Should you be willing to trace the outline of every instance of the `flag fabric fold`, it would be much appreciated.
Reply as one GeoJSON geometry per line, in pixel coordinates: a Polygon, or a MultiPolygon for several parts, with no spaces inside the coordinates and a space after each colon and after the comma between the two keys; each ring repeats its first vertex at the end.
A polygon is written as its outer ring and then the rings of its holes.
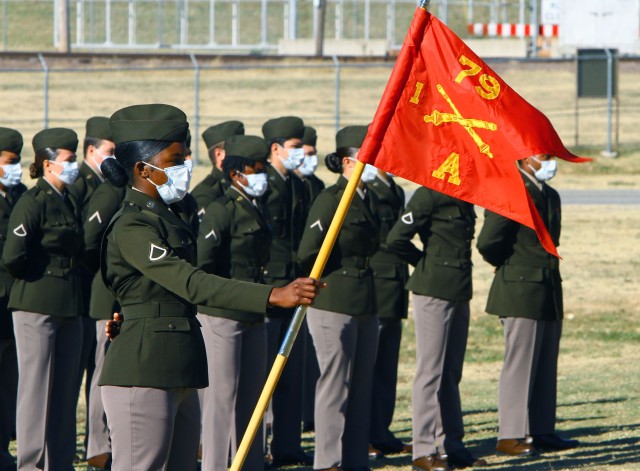
{"type": "Polygon", "coordinates": [[[515,92],[459,38],[435,17],[422,8],[418,8],[372,123],[358,155],[359,160],[419,184],[486,208],[534,229],[546,250],[557,256],[556,248],[524,185],[515,161],[535,155],[549,154],[568,161],[582,162],[591,160],[575,156],[566,149],[547,117],[515,92]]]}

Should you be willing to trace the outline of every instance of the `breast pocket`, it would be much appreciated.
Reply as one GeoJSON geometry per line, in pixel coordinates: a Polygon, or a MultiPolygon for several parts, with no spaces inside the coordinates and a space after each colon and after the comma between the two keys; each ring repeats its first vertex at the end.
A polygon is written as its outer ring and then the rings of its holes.
{"type": "Polygon", "coordinates": [[[167,238],[167,243],[172,250],[181,258],[186,260],[193,264],[196,262],[196,246],[190,234],[186,230],[176,229],[168,233],[167,238]]]}

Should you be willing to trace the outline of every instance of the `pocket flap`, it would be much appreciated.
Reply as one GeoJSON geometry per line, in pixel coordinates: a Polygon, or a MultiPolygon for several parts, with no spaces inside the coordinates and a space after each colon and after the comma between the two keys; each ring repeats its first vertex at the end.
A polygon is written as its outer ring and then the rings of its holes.
{"type": "Polygon", "coordinates": [[[289,277],[288,264],[284,262],[271,262],[266,265],[263,273],[265,277],[276,278],[285,278],[289,277]]]}
{"type": "Polygon", "coordinates": [[[380,263],[382,264],[372,264],[371,267],[376,278],[391,279],[396,279],[397,273],[396,266],[393,264],[386,264],[380,263]]]}
{"type": "Polygon", "coordinates": [[[152,330],[155,332],[189,332],[191,329],[190,323],[188,318],[170,317],[161,317],[157,318],[150,319],[152,326],[152,330]]]}
{"type": "Polygon", "coordinates": [[[505,265],[503,269],[503,280],[511,282],[542,282],[544,278],[543,268],[512,265],[505,265]]]}

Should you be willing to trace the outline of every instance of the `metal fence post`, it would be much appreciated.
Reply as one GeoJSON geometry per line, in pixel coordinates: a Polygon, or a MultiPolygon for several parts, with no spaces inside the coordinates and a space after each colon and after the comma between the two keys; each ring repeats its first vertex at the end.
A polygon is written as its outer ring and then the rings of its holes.
{"type": "Polygon", "coordinates": [[[48,104],[49,98],[49,69],[47,64],[42,54],[43,53],[38,53],[38,58],[44,72],[44,83],[43,87],[44,103],[44,129],[48,128],[49,118],[49,108],[48,104]]]}
{"type": "Polygon", "coordinates": [[[198,144],[199,140],[199,100],[200,78],[200,68],[194,53],[190,53],[189,55],[194,68],[194,115],[195,113],[194,122],[194,127],[192,135],[192,143],[195,143],[192,158],[194,162],[194,166],[198,164],[199,160],[199,148],[198,144]]]}
{"type": "Polygon", "coordinates": [[[613,69],[614,59],[610,48],[605,48],[604,50],[607,56],[607,148],[603,155],[607,157],[617,157],[618,153],[612,150],[612,130],[613,108],[613,69]]]}
{"type": "Polygon", "coordinates": [[[337,134],[340,128],[340,95],[341,79],[340,75],[341,71],[341,65],[336,55],[333,55],[332,58],[335,68],[335,130],[337,134]]]}

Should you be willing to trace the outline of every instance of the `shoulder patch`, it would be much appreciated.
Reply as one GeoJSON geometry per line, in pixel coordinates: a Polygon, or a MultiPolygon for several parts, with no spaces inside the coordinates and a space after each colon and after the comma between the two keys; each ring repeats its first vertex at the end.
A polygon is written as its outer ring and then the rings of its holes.
{"type": "Polygon", "coordinates": [[[21,237],[26,237],[27,233],[26,229],[24,225],[25,224],[21,224],[13,230],[13,232],[16,236],[21,237]]]}
{"type": "Polygon", "coordinates": [[[402,222],[408,225],[414,224],[413,223],[414,221],[412,212],[408,212],[401,217],[402,222]]]}
{"type": "Polygon", "coordinates": [[[101,216],[100,215],[99,211],[96,211],[94,214],[89,217],[88,221],[90,222],[94,220],[97,220],[98,224],[102,224],[101,216]]]}
{"type": "Polygon", "coordinates": [[[207,234],[205,235],[205,239],[208,239],[213,236],[214,240],[218,240],[217,234],[216,234],[214,230],[212,230],[207,234]]]}
{"type": "Polygon", "coordinates": [[[315,227],[319,227],[317,228],[321,231],[319,232],[323,232],[324,230],[320,220],[318,218],[318,220],[314,222],[314,223],[310,225],[310,229],[312,229],[315,227]]]}
{"type": "Polygon", "coordinates": [[[159,246],[152,243],[150,243],[149,261],[153,262],[161,260],[166,257],[168,253],[167,249],[159,246]]]}

